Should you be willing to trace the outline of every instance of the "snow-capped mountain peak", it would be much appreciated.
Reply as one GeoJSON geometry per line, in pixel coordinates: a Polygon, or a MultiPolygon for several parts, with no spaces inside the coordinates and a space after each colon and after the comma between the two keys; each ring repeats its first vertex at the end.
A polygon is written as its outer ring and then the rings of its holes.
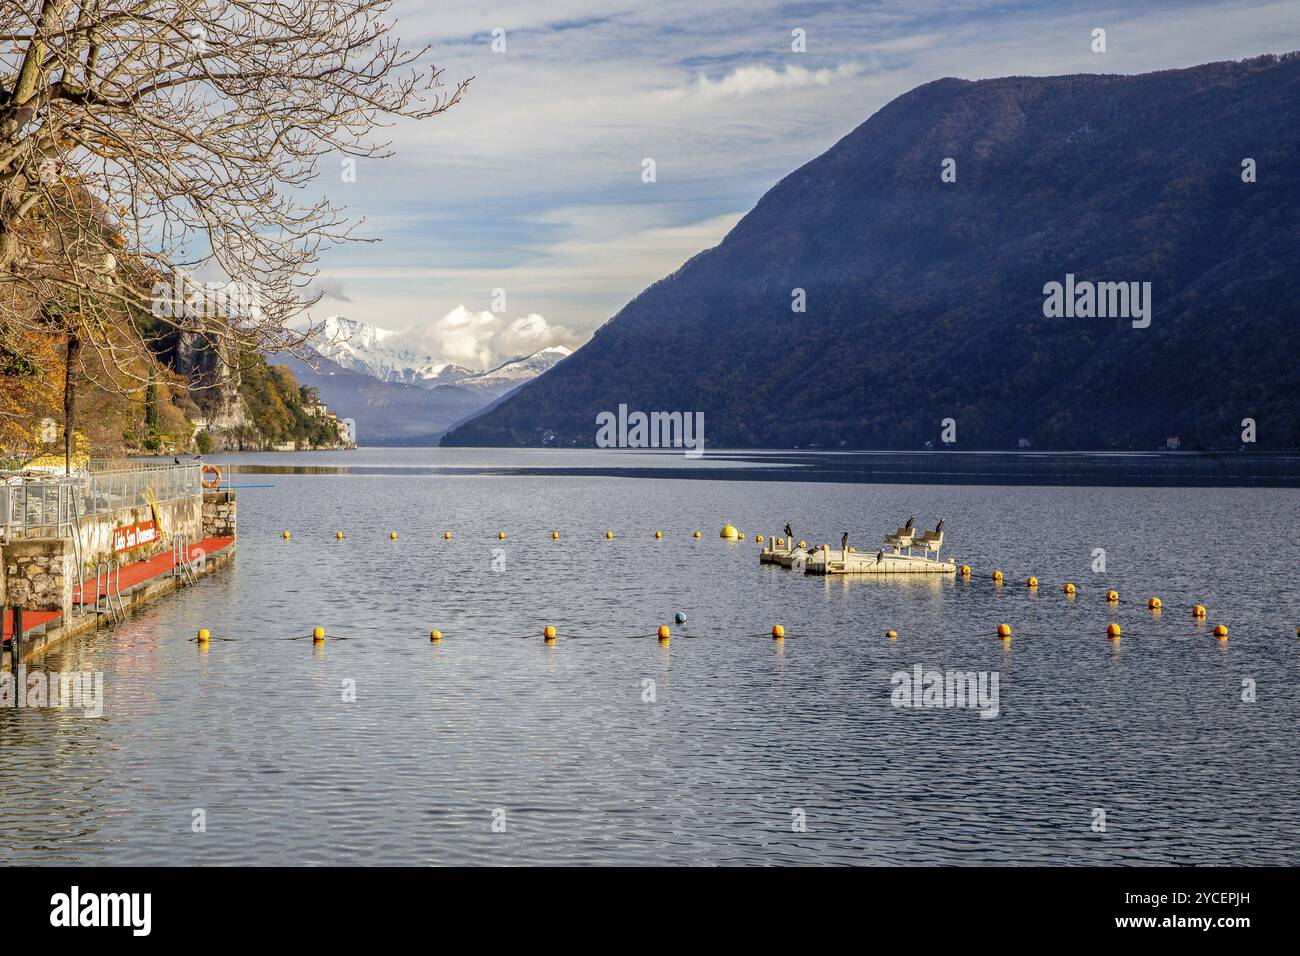
{"type": "Polygon", "coordinates": [[[541,374],[571,354],[572,350],[562,346],[553,346],[512,359],[486,371],[471,369],[402,347],[400,333],[339,315],[326,317],[317,328],[312,343],[317,352],[346,369],[387,382],[411,384],[427,388],[455,385],[481,392],[501,394],[541,374]]]}
{"type": "Polygon", "coordinates": [[[399,346],[393,341],[399,333],[342,316],[330,316],[323,320],[313,340],[313,347],[321,354],[343,367],[384,381],[420,385],[427,387],[453,383],[476,374],[475,370],[445,362],[438,362],[428,355],[421,355],[399,346]]]}
{"type": "Polygon", "coordinates": [[[476,375],[459,383],[462,386],[476,386],[517,385],[536,377],[551,368],[565,358],[572,354],[572,350],[562,346],[551,346],[528,355],[513,359],[485,372],[476,375]]]}

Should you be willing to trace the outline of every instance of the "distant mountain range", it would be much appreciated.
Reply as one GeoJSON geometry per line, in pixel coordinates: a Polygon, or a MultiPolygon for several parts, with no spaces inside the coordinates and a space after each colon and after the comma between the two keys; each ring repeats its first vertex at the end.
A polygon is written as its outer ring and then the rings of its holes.
{"type": "Polygon", "coordinates": [[[1177,435],[1183,448],[1238,448],[1251,419],[1259,447],[1300,447],[1300,125],[1284,118],[1300,116],[1300,53],[1147,74],[936,80],[895,99],[826,152],[776,184],[721,242],[636,296],[573,357],[444,437],[444,445],[594,444],[597,414],[618,410],[703,412],[709,445],[750,447],[1150,449],[1177,435]]]}
{"type": "Polygon", "coordinates": [[[395,346],[396,332],[340,316],[325,319],[311,355],[304,359],[271,355],[271,363],[288,365],[300,383],[317,388],[322,400],[341,417],[355,420],[359,444],[434,444],[445,430],[556,365],[573,352],[561,345],[516,358],[482,372],[449,363],[440,363],[395,346]]]}
{"type": "Polygon", "coordinates": [[[324,318],[314,339],[314,348],[321,355],[343,368],[387,382],[418,385],[430,388],[453,383],[476,374],[475,370],[445,362],[439,363],[427,355],[420,355],[396,345],[399,333],[338,315],[324,318]]]}

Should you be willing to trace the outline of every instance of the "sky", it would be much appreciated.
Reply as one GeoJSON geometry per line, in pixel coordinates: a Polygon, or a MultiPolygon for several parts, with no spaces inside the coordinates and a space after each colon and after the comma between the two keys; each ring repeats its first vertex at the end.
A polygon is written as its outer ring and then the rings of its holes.
{"type": "Polygon", "coordinates": [[[341,160],[324,159],[316,186],[363,224],[359,234],[380,241],[335,248],[323,255],[313,321],[337,313],[402,333],[396,343],[441,361],[480,365],[559,343],[575,348],[643,289],[714,244],[781,178],[830,147],[891,99],[939,77],[979,78],[1088,72],[1135,73],[1300,49],[1300,2],[982,2],[907,0],[855,3],[749,0],[394,0],[395,34],[410,47],[427,46],[447,85],[474,77],[461,103],[428,121],[399,121],[381,133],[395,155],[358,163],[354,182],[344,182],[341,160]],[[1106,53],[1092,52],[1094,28],[1106,30],[1106,53]],[[654,182],[645,181],[645,160],[654,160],[654,182]],[[795,31],[803,31],[805,50],[797,53],[795,31]]]}

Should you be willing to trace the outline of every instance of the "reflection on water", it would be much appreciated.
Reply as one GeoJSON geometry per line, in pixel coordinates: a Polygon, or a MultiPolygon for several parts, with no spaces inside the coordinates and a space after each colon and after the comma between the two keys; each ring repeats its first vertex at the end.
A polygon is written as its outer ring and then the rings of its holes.
{"type": "MultiPolygon", "coordinates": [[[[386,450],[333,458],[373,464],[376,473],[268,473],[239,496],[240,549],[234,564],[190,589],[30,666],[105,672],[105,717],[97,721],[58,711],[0,710],[0,766],[5,784],[0,846],[10,862],[227,864],[456,863],[1298,863],[1300,855],[1300,759],[1293,737],[1300,711],[1300,600],[1293,490],[1042,487],[722,480],[734,473],[683,479],[634,479],[566,465],[567,474],[527,474],[533,452],[386,450]],[[975,568],[973,578],[817,579],[758,564],[755,538],[791,522],[801,537],[870,547],[911,513],[927,526],[944,516],[954,558],[975,568]],[[889,677],[916,666],[999,672],[1001,716],[988,720],[966,710],[895,710],[889,677]],[[688,617],[665,646],[648,636],[680,610],[688,617]],[[748,533],[745,542],[720,541],[717,528],[729,520],[748,533]],[[1107,833],[1091,832],[1094,808],[1106,809],[1107,833]],[[207,649],[190,641],[201,625],[215,637],[207,649]],[[305,638],[317,624],[329,631],[323,648],[305,638]],[[1094,549],[1106,549],[1106,573],[1093,573],[1094,549]],[[1215,622],[1230,625],[1229,642],[1209,636],[1215,622]],[[194,810],[205,811],[207,832],[193,833],[194,810]],[[1197,601],[1211,610],[1204,624],[1189,615],[1197,601]],[[993,637],[1000,622],[1014,626],[1009,643],[993,637]],[[1153,593],[1165,602],[1160,616],[1144,609],[1153,593]],[[560,630],[554,646],[540,639],[546,623],[560,630]],[[792,830],[793,811],[806,813],[806,833],[792,830]],[[1243,680],[1256,682],[1257,700],[1243,701],[1243,680]],[[1110,586],[1124,598],[1115,609],[1102,599],[1110,586]],[[1035,595],[1021,583],[1032,572],[1043,582],[1035,595]],[[1104,633],[1112,619],[1124,627],[1119,642],[1104,633]],[[1059,590],[1067,579],[1080,587],[1073,601],[1059,590]],[[988,580],[994,566],[1007,574],[1001,589],[988,580]]],[[[230,458],[257,468],[297,465],[303,455],[230,458]]]]}
{"type": "Polygon", "coordinates": [[[987,452],[901,452],[733,451],[712,449],[698,460],[669,450],[583,449],[425,449],[369,448],[350,451],[248,454],[222,460],[223,467],[237,475],[311,474],[470,475],[549,475],[596,474],[627,477],[690,478],[721,475],[734,480],[844,482],[1039,485],[1300,487],[1300,455],[1285,453],[1205,453],[1129,452],[1103,453],[987,452]]]}

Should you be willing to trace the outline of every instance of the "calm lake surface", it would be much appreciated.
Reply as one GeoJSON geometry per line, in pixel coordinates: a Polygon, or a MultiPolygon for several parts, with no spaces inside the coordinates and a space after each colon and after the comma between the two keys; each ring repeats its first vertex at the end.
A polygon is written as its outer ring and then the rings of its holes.
{"type": "MultiPolygon", "coordinates": [[[[964,472],[961,484],[861,483],[835,455],[680,456],[606,452],[369,449],[353,452],[215,457],[239,490],[239,551],[232,564],[187,590],[28,665],[29,669],[103,671],[106,713],[98,720],[67,711],[0,709],[0,858],[11,864],[1300,864],[1300,525],[1295,488],[1033,486],[1013,461],[997,481],[964,472]],[[817,578],[758,564],[756,538],[791,522],[800,538],[869,547],[913,513],[926,528],[943,516],[951,556],[974,567],[971,580],[817,578]],[[922,668],[997,673],[1000,712],[893,707],[891,674],[922,668]],[[650,635],[680,610],[688,617],[665,648],[650,635]],[[330,634],[323,650],[303,638],[318,624],[330,634]],[[747,533],[740,543],[718,539],[728,521],[747,533]],[[215,637],[206,651],[191,640],[200,626],[215,637]],[[1015,629],[1007,645],[993,636],[1002,621],[1015,629]],[[206,832],[192,832],[195,809],[206,813],[206,832]],[[1227,643],[1210,636],[1217,622],[1231,628],[1227,643]],[[1162,615],[1145,610],[1149,595],[1163,598],[1162,615]],[[1111,620],[1124,628],[1118,643],[1104,636],[1111,620]],[[547,623],[560,631],[554,646],[540,638],[547,623]],[[1096,548],[1105,549],[1105,573],[1093,572],[1096,548]],[[1202,624],[1189,613],[1194,602],[1210,609],[1202,624]],[[1103,597],[1112,586],[1123,598],[1112,610],[1103,597]]],[[[878,459],[897,472],[907,456],[878,459]]]]}

